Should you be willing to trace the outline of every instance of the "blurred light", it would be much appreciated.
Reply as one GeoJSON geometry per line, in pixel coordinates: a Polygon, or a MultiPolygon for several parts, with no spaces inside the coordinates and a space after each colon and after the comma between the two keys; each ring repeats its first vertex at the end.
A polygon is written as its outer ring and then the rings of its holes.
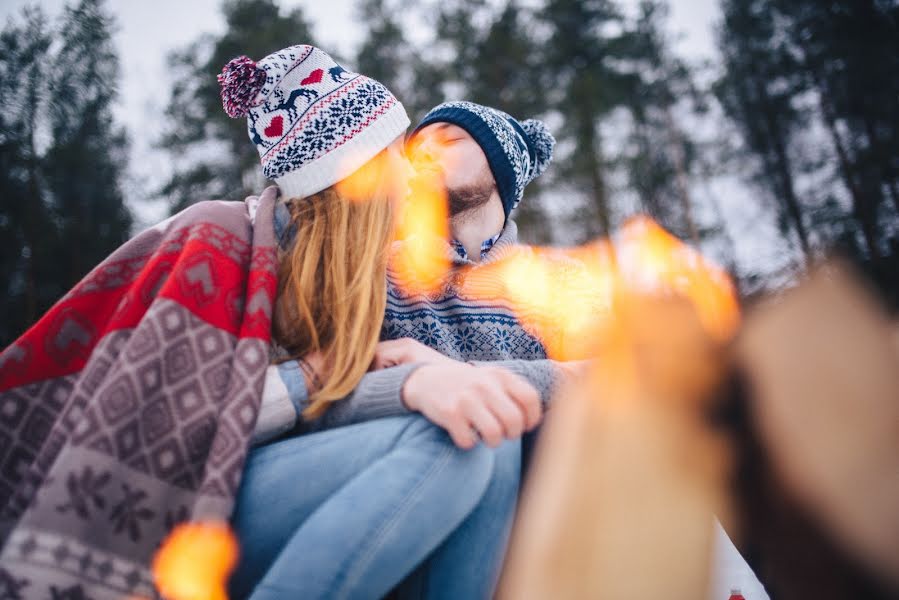
{"type": "MultiPolygon", "coordinates": [[[[385,185],[387,181],[386,177],[389,161],[385,152],[381,152],[372,159],[368,161],[350,175],[335,184],[335,188],[342,197],[357,202],[364,202],[386,192],[385,185]]],[[[354,165],[356,161],[351,156],[346,161],[348,165],[354,165]]]]}
{"type": "MultiPolygon", "coordinates": [[[[614,244],[603,240],[572,249],[522,247],[496,263],[482,267],[502,282],[504,298],[508,300],[523,326],[542,341],[550,357],[560,360],[586,359],[594,354],[598,338],[612,335],[613,318],[620,318],[623,311],[641,295],[686,300],[696,313],[706,333],[718,342],[726,342],[735,334],[741,318],[735,289],[728,275],[647,217],[638,217],[628,222],[619,233],[614,244]]],[[[476,294],[479,286],[471,286],[468,294],[476,294]]],[[[479,282],[484,278],[472,276],[472,280],[479,282]]]]}
{"type": "Polygon", "coordinates": [[[708,334],[721,343],[734,337],[740,322],[740,312],[736,291],[731,279],[725,271],[705,259],[698,251],[683,243],[648,217],[640,216],[629,220],[619,233],[616,245],[616,255],[619,270],[627,286],[631,291],[680,296],[690,301],[708,334]]]}
{"type": "Polygon", "coordinates": [[[433,293],[441,287],[450,268],[451,261],[447,251],[446,241],[449,237],[449,225],[448,202],[440,173],[433,165],[417,162],[415,166],[415,175],[410,182],[410,195],[401,205],[397,217],[396,238],[401,241],[391,259],[391,265],[397,276],[397,283],[408,293],[433,293]]]}
{"type": "Polygon", "coordinates": [[[202,522],[180,524],[171,532],[155,555],[152,567],[156,585],[161,595],[168,600],[227,600],[226,585],[228,576],[235,566],[238,554],[238,543],[226,523],[202,522]]]}

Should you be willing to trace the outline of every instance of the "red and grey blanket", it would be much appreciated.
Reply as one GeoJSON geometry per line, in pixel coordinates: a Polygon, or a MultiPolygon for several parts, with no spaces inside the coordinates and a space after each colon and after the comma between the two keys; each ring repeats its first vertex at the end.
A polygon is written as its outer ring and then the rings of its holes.
{"type": "Polygon", "coordinates": [[[0,357],[0,598],[115,598],[156,596],[149,567],[156,549],[174,525],[190,519],[229,519],[255,421],[269,357],[270,322],[276,290],[276,250],[272,220],[277,188],[269,188],[259,197],[244,202],[200,202],[130,240],[101,263],[0,357]]]}

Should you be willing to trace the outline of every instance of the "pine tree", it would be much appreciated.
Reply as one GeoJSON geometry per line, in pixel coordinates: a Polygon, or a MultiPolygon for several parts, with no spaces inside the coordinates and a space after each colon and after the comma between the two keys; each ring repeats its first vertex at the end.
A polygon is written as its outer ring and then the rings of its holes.
{"type": "Polygon", "coordinates": [[[4,346],[36,319],[39,310],[45,308],[48,295],[55,295],[52,288],[48,294],[39,289],[50,279],[46,270],[52,259],[55,224],[41,181],[41,155],[38,148],[37,127],[44,112],[50,61],[48,50],[53,39],[46,26],[46,15],[38,8],[29,8],[23,13],[21,23],[11,18],[0,36],[0,104],[5,108],[0,113],[0,262],[0,275],[5,292],[0,298],[0,309],[5,316],[0,322],[0,343],[4,346]]]}
{"type": "Polygon", "coordinates": [[[882,227],[880,215],[886,213],[899,217],[899,85],[895,77],[899,64],[899,27],[899,5],[869,0],[831,4],[801,0],[796,2],[777,0],[773,3],[775,15],[784,23],[788,42],[809,88],[814,90],[819,114],[827,129],[834,152],[838,175],[849,194],[853,215],[864,240],[867,254],[876,261],[881,257],[882,227]],[[889,202],[891,206],[887,211],[883,205],[889,202]]]}
{"type": "Polygon", "coordinates": [[[26,9],[20,22],[11,19],[0,36],[0,99],[4,108],[0,121],[0,208],[0,276],[7,291],[1,302],[4,318],[0,327],[0,343],[5,345],[20,334],[94,266],[129,237],[131,216],[124,202],[120,184],[126,160],[127,143],[121,130],[114,123],[111,110],[117,91],[118,63],[110,36],[114,25],[100,0],[81,0],[77,5],[65,8],[61,22],[53,25],[39,9],[26,9]]]}
{"type": "Polygon", "coordinates": [[[698,149],[684,128],[679,125],[675,112],[681,105],[690,104],[697,94],[688,65],[672,54],[664,29],[668,15],[667,4],[654,0],[643,0],[639,6],[639,13],[634,31],[635,51],[639,57],[640,90],[628,100],[628,108],[634,120],[630,137],[631,151],[624,159],[629,187],[637,194],[642,209],[675,234],[699,244],[701,235],[696,220],[691,188],[691,179],[694,159],[698,149]]]}
{"type": "Polygon", "coordinates": [[[123,128],[114,125],[111,108],[116,96],[119,73],[118,58],[111,38],[113,22],[104,9],[102,0],[82,0],[76,7],[66,7],[59,35],[60,45],[51,75],[48,115],[53,140],[44,157],[47,190],[54,204],[60,224],[57,250],[60,269],[57,282],[68,289],[129,237],[132,219],[124,200],[121,184],[127,162],[128,142],[123,128]]]}
{"type": "Polygon", "coordinates": [[[716,86],[716,93],[723,107],[740,130],[745,143],[746,157],[758,161],[754,173],[760,188],[766,190],[779,208],[780,222],[785,232],[794,232],[806,262],[812,258],[812,247],[805,213],[796,180],[799,169],[791,144],[808,121],[808,117],[798,110],[793,99],[805,90],[794,57],[782,43],[782,35],[773,17],[769,0],[722,0],[724,18],[718,36],[725,71],[716,86]]]}
{"type": "Polygon", "coordinates": [[[564,123],[557,137],[572,147],[571,153],[556,164],[557,174],[573,189],[582,190],[588,201],[584,209],[596,219],[587,221],[581,237],[587,238],[597,234],[607,235],[611,233],[615,215],[609,187],[609,159],[600,124],[616,109],[625,105],[639,90],[640,80],[632,66],[637,57],[633,34],[616,4],[608,0],[549,0],[539,12],[540,21],[550,32],[543,56],[547,76],[548,106],[563,116],[564,123]]]}
{"type": "Polygon", "coordinates": [[[227,29],[221,37],[204,36],[170,57],[170,64],[175,80],[166,114],[169,126],[159,145],[171,154],[179,166],[160,192],[170,200],[173,213],[196,201],[212,198],[239,199],[256,191],[263,184],[258,153],[247,137],[246,122],[242,119],[230,119],[223,110],[216,76],[230,59],[243,54],[257,61],[276,50],[299,43],[315,44],[310,29],[299,8],[283,14],[274,0],[228,0],[223,7],[227,29]]]}

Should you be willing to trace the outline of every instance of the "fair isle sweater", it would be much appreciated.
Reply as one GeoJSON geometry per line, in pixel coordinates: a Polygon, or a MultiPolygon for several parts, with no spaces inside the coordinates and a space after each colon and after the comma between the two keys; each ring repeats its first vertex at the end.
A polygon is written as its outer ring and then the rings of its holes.
{"type": "MultiPolygon", "coordinates": [[[[489,265],[501,260],[517,249],[517,225],[510,220],[497,239],[483,249],[480,263],[474,263],[456,248],[448,245],[446,250],[453,266],[437,293],[410,293],[398,272],[388,269],[387,303],[381,339],[412,338],[452,358],[462,361],[501,364],[526,377],[543,393],[546,401],[556,367],[549,361],[543,344],[523,327],[503,294],[504,286],[493,278],[489,265]]],[[[398,242],[393,251],[398,252],[402,242],[398,242]]]]}
{"type": "MultiPolygon", "coordinates": [[[[403,293],[397,273],[388,271],[386,314],[382,330],[382,339],[412,338],[452,358],[480,365],[499,366],[523,377],[537,389],[544,405],[550,400],[555,379],[555,367],[538,340],[523,330],[510,308],[501,299],[478,293],[478,299],[461,294],[457,285],[468,270],[478,268],[471,261],[461,256],[447,243],[446,251],[454,263],[442,292],[432,297],[403,293]]],[[[254,444],[263,443],[288,432],[304,433],[386,417],[412,413],[402,401],[402,387],[409,376],[420,364],[410,364],[368,373],[349,396],[333,404],[323,416],[314,420],[303,420],[301,411],[308,406],[308,394],[299,364],[293,361],[268,367],[262,401],[253,439],[254,444]]],[[[517,243],[517,227],[511,220],[484,257],[481,263],[488,264],[504,256],[517,243]]],[[[293,242],[288,228],[289,216],[283,203],[279,203],[275,212],[275,230],[284,250],[293,242]]],[[[400,242],[392,250],[398,252],[400,242]]]]}

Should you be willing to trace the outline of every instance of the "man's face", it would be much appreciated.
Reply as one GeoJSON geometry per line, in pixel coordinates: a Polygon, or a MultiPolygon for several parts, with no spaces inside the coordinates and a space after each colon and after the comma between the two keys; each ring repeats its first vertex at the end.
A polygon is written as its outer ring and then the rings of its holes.
{"type": "Polygon", "coordinates": [[[483,150],[465,130],[458,126],[447,123],[435,123],[427,126],[417,133],[408,146],[407,152],[412,163],[416,167],[434,169],[445,185],[449,202],[450,215],[455,216],[459,214],[485,205],[496,191],[496,185],[483,150]]]}

